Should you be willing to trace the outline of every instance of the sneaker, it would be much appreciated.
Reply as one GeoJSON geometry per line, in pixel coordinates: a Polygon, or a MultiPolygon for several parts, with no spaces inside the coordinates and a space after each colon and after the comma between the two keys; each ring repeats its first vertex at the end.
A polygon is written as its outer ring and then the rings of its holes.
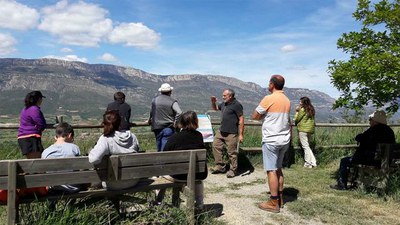
{"type": "Polygon", "coordinates": [[[226,175],[228,179],[229,178],[232,178],[236,176],[236,173],[234,171],[230,170],[229,170],[226,175]]]}
{"type": "Polygon", "coordinates": [[[334,184],[335,185],[330,185],[330,188],[337,190],[347,190],[347,189],[344,185],[334,184]]]}
{"type": "Polygon", "coordinates": [[[306,168],[310,168],[311,169],[316,167],[316,165],[306,164],[304,164],[305,169],[306,168]]]}
{"type": "Polygon", "coordinates": [[[275,200],[274,199],[270,199],[270,200],[261,203],[257,206],[261,209],[269,212],[278,213],[280,212],[279,201],[279,199],[275,200]]]}
{"type": "Polygon", "coordinates": [[[225,173],[226,171],[226,170],[225,166],[216,165],[216,167],[215,165],[212,169],[211,167],[211,173],[214,174],[225,173]]]}

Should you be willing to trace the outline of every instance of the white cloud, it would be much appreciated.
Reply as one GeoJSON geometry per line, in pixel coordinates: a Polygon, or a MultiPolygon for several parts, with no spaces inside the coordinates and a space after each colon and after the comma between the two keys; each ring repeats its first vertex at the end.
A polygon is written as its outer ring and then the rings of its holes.
{"type": "Polygon", "coordinates": [[[98,43],[102,41],[105,36],[112,30],[112,19],[106,18],[108,11],[95,4],[86,3],[82,1],[76,3],[70,4],[65,0],[63,0],[54,5],[46,7],[41,10],[43,17],[38,27],[41,30],[46,31],[59,38],[60,43],[73,45],[93,47],[98,46],[98,43]]]}
{"type": "Polygon", "coordinates": [[[293,71],[297,71],[304,70],[308,69],[304,66],[290,66],[285,68],[290,71],[290,70],[293,71]]]}
{"type": "Polygon", "coordinates": [[[297,48],[293,45],[289,44],[287,45],[283,45],[285,46],[281,47],[281,51],[286,53],[295,51],[297,48]]]}
{"type": "Polygon", "coordinates": [[[103,55],[99,56],[99,59],[103,59],[101,60],[109,62],[113,62],[117,61],[117,58],[111,54],[109,53],[104,53],[103,55]]]}
{"type": "Polygon", "coordinates": [[[7,55],[16,51],[15,47],[14,47],[17,43],[17,41],[12,36],[8,34],[4,34],[0,33],[0,55],[7,55]]]}
{"type": "Polygon", "coordinates": [[[73,50],[69,48],[64,48],[60,49],[60,52],[66,53],[70,53],[74,51],[73,50]]]}
{"type": "Polygon", "coordinates": [[[39,14],[36,10],[12,0],[0,0],[0,28],[14,29],[19,30],[24,30],[35,27],[37,23],[39,18],[39,14]]]}
{"type": "Polygon", "coordinates": [[[78,56],[74,55],[57,56],[51,55],[47,55],[49,56],[45,56],[41,58],[50,58],[62,60],[69,61],[77,61],[86,63],[88,62],[87,58],[79,58],[78,56]]]}
{"type": "Polygon", "coordinates": [[[160,35],[153,30],[149,28],[141,23],[121,23],[119,26],[115,27],[109,36],[109,41],[112,43],[123,43],[127,46],[141,48],[146,49],[150,49],[156,47],[160,39],[160,35]]]}

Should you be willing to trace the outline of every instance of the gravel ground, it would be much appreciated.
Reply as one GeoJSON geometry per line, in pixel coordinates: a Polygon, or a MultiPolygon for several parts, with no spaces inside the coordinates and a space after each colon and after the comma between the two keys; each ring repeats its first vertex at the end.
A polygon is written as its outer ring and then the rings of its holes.
{"type": "Polygon", "coordinates": [[[265,224],[322,224],[322,222],[305,220],[299,216],[290,212],[290,202],[287,202],[280,213],[272,213],[261,210],[257,206],[258,203],[264,201],[268,198],[268,186],[266,183],[266,176],[261,168],[256,168],[251,174],[240,176],[240,175],[230,179],[226,178],[225,174],[217,174],[215,175],[210,173],[208,177],[205,181],[205,202],[206,206],[222,207],[222,213],[217,219],[225,222],[230,225],[242,225],[265,224]]]}

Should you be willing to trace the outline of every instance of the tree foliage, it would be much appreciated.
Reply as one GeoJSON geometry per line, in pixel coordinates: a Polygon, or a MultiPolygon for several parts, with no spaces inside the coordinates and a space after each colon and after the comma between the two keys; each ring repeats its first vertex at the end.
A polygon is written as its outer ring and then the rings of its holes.
{"type": "Polygon", "coordinates": [[[399,109],[400,103],[400,0],[392,0],[394,1],[382,0],[374,4],[369,0],[359,0],[357,10],[353,13],[353,17],[363,25],[360,31],[354,32],[344,33],[337,43],[338,48],[350,55],[348,61],[340,60],[330,60],[329,65],[328,72],[331,78],[331,82],[341,93],[340,98],[334,103],[334,108],[343,107],[360,111],[367,105],[371,104],[377,108],[386,107],[386,111],[394,113],[399,109]]]}

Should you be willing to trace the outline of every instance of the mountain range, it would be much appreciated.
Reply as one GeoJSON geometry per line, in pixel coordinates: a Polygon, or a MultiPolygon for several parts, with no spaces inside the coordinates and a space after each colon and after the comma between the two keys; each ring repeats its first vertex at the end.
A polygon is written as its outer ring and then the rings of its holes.
{"type": "MultiPolygon", "coordinates": [[[[26,93],[32,90],[40,90],[46,96],[42,108],[46,118],[53,118],[57,115],[63,115],[77,120],[100,119],[108,103],[113,102],[113,95],[117,90],[125,93],[127,102],[131,105],[133,115],[131,121],[139,121],[147,117],[149,111],[152,98],[158,94],[158,89],[162,83],[168,83],[174,87],[173,97],[177,99],[183,111],[194,110],[199,113],[206,113],[210,108],[210,96],[214,95],[222,101],[222,92],[226,87],[235,90],[237,99],[241,102],[244,108],[245,117],[250,119],[251,113],[263,97],[268,94],[268,90],[255,83],[245,82],[235,78],[218,75],[185,74],[179,75],[156,75],[135,68],[104,64],[89,64],[81,62],[75,62],[44,58],[37,59],[0,58],[0,115],[4,118],[18,118],[26,93]]],[[[319,91],[300,88],[293,88],[285,87],[284,91],[292,103],[292,114],[301,96],[308,96],[311,100],[316,109],[316,116],[317,122],[324,122],[341,120],[341,112],[337,110],[333,111],[332,106],[335,99],[324,93],[319,91]]],[[[267,86],[269,77],[267,77],[263,86],[267,86]]]]}

